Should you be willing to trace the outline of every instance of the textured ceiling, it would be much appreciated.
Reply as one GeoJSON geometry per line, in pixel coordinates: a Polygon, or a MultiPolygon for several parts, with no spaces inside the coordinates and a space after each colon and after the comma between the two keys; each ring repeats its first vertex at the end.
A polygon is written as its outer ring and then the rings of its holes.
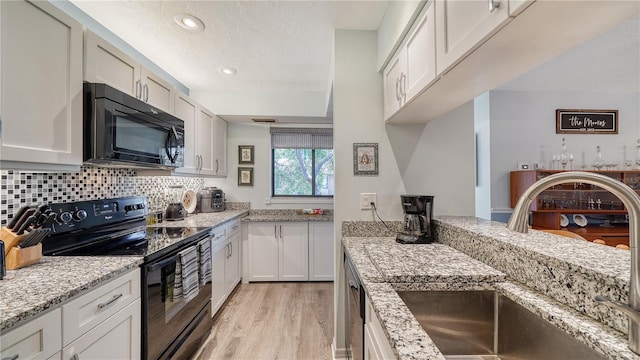
{"type": "MultiPolygon", "coordinates": [[[[254,115],[287,117],[291,121],[307,116],[309,121],[332,121],[317,107],[312,114],[295,114],[270,110],[265,113],[247,109],[246,104],[280,98],[292,103],[319,94],[321,99],[329,99],[334,29],[377,30],[389,1],[120,1],[103,1],[71,0],[72,3],[139,51],[178,80],[203,99],[220,99],[216,105],[229,104],[233,111],[219,113],[237,121],[248,121],[254,115]],[[200,18],[206,25],[204,32],[192,32],[182,29],[175,24],[172,17],[181,13],[190,13],[200,18]],[[220,74],[217,69],[223,66],[232,66],[238,70],[238,75],[228,76],[220,74]],[[304,94],[300,99],[292,99],[292,94],[304,94]]],[[[531,91],[583,91],[638,92],[640,85],[640,23],[637,17],[501,86],[498,90],[531,91]]]]}
{"type": "Polygon", "coordinates": [[[98,1],[72,0],[73,4],[120,37],[193,91],[226,91],[233,92],[249,90],[253,92],[270,91],[327,91],[330,76],[334,28],[376,30],[379,25],[387,5],[387,1],[342,1],[338,2],[322,1],[98,1]],[[181,12],[195,15],[205,23],[205,30],[201,32],[192,32],[182,29],[173,21],[173,17],[181,12]],[[234,76],[224,76],[216,70],[223,66],[235,67],[239,73],[234,76]]]}

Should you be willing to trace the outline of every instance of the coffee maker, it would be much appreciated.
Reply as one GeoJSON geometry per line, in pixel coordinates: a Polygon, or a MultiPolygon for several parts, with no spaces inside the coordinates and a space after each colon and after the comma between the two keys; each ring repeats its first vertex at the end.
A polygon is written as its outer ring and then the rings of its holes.
{"type": "Polygon", "coordinates": [[[401,195],[401,202],[404,212],[403,228],[401,232],[397,234],[396,241],[405,244],[419,244],[432,243],[434,239],[432,228],[433,200],[434,196],[418,195],[401,195]]]}

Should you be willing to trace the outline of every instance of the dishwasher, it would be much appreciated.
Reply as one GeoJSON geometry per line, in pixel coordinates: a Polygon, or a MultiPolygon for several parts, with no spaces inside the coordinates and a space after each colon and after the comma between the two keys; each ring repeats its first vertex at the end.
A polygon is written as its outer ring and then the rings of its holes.
{"type": "Polygon", "coordinates": [[[345,344],[348,351],[348,358],[355,360],[364,360],[364,334],[365,312],[365,294],[364,289],[353,264],[346,251],[343,255],[343,264],[345,276],[346,292],[346,300],[345,305],[346,313],[345,320],[346,318],[345,344]]]}

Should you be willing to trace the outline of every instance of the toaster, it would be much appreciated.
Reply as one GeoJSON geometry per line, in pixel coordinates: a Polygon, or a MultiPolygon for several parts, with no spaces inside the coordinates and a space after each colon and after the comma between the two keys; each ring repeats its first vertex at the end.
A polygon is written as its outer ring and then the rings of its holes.
{"type": "Polygon", "coordinates": [[[199,190],[196,196],[197,198],[197,210],[202,213],[219,212],[225,210],[225,196],[224,192],[220,189],[216,187],[206,187],[199,190]]]}

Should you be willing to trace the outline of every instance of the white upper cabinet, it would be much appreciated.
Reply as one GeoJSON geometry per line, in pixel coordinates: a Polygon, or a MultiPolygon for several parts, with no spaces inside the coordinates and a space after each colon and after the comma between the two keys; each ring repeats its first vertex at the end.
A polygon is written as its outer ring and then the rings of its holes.
{"type": "Polygon", "coordinates": [[[406,53],[406,79],[403,83],[403,92],[406,97],[405,101],[410,101],[417,95],[430,83],[436,78],[436,57],[435,34],[435,14],[433,5],[429,4],[423,12],[406,39],[405,49],[406,53]]]}
{"type": "Polygon", "coordinates": [[[206,175],[215,175],[214,146],[215,115],[203,107],[198,107],[198,120],[196,124],[196,144],[198,164],[198,173],[206,175]]]}
{"type": "Polygon", "coordinates": [[[399,53],[392,59],[384,70],[383,78],[384,88],[384,117],[387,119],[397,112],[404,104],[404,97],[401,91],[401,83],[404,76],[404,72],[406,63],[406,52],[401,49],[399,53]]]}
{"type": "Polygon", "coordinates": [[[507,22],[509,15],[507,0],[489,0],[485,1],[471,0],[435,0],[435,11],[437,31],[437,72],[440,74],[444,72],[485,40],[507,22]]]}
{"type": "Polygon", "coordinates": [[[0,1],[1,51],[0,114],[1,118],[0,157],[2,168],[49,169],[78,168],[82,163],[82,25],[48,2],[0,1]]]}
{"type": "MultiPolygon", "coordinates": [[[[173,170],[174,174],[182,175],[227,176],[227,163],[226,159],[227,149],[227,123],[186,95],[176,90],[174,100],[174,115],[184,121],[185,134],[184,143],[184,166],[173,170]]],[[[140,173],[157,174],[153,171],[139,171],[140,173]]]]}
{"type": "Polygon", "coordinates": [[[175,97],[174,110],[174,115],[178,118],[184,121],[184,130],[185,134],[184,139],[184,166],[175,170],[178,173],[188,173],[195,174],[197,171],[198,160],[196,152],[196,127],[198,107],[197,103],[184,94],[178,92],[175,97]]]}
{"type": "Polygon", "coordinates": [[[429,85],[436,77],[435,21],[433,4],[429,4],[424,8],[397,52],[385,68],[383,73],[384,91],[384,116],[387,120],[429,85]]]}
{"type": "Polygon", "coordinates": [[[84,65],[84,77],[86,81],[106,84],[170,113],[174,111],[174,89],[170,84],[141,65],[131,57],[91,31],[87,31],[85,36],[84,65]]]}
{"type": "Polygon", "coordinates": [[[227,122],[221,118],[216,116],[214,126],[214,169],[215,175],[222,176],[226,176],[227,174],[227,122]]]}

